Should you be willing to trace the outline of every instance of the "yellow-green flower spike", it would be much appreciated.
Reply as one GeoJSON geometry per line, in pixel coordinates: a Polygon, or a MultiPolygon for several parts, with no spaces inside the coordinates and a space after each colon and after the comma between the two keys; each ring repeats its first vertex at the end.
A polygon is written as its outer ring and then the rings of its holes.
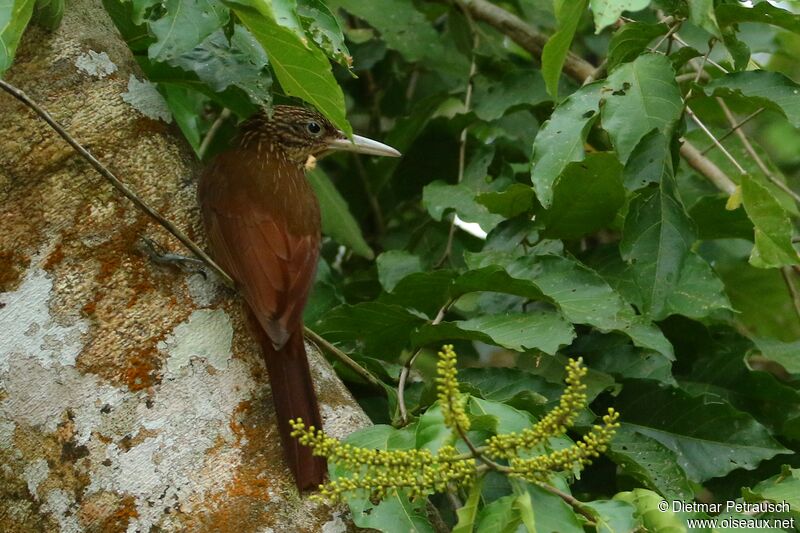
{"type": "Polygon", "coordinates": [[[438,354],[437,373],[437,396],[443,413],[445,425],[455,431],[461,430],[465,432],[469,430],[470,423],[465,411],[465,398],[460,392],[457,377],[457,357],[452,345],[444,345],[442,349],[438,354]]]}
{"type": "MultiPolygon", "coordinates": [[[[557,407],[532,427],[517,434],[498,435],[489,440],[488,445],[477,450],[475,455],[461,454],[452,446],[444,446],[434,453],[428,450],[379,450],[356,447],[328,436],[322,430],[307,426],[299,419],[290,421],[293,436],[302,444],[312,448],[315,455],[327,457],[328,462],[340,465],[349,472],[348,476],[340,477],[321,486],[319,492],[311,497],[318,500],[341,501],[348,495],[360,495],[375,499],[382,499],[399,491],[413,498],[419,498],[435,492],[444,492],[454,487],[468,487],[488,468],[485,460],[477,461],[478,453],[508,460],[509,467],[492,466],[506,472],[511,476],[534,482],[546,481],[553,473],[583,467],[605,450],[619,424],[617,414],[612,408],[603,418],[603,424],[593,426],[590,431],[571,447],[528,459],[519,459],[518,452],[532,447],[551,437],[563,434],[586,404],[586,386],[581,382],[587,371],[580,360],[571,360],[567,366],[566,389],[557,407]]],[[[447,426],[461,434],[469,428],[469,420],[465,412],[465,396],[460,393],[456,367],[456,355],[452,346],[447,345],[440,351],[437,372],[438,397],[447,426]]]]}

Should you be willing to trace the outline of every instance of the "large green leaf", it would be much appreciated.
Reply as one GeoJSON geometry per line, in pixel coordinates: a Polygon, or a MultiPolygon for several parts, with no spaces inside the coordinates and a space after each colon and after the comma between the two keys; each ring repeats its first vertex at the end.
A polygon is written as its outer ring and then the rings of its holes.
{"type": "Polygon", "coordinates": [[[614,33],[608,47],[607,66],[610,73],[619,65],[634,60],[646,50],[648,45],[655,39],[665,34],[668,30],[668,26],[662,23],[654,24],[636,21],[625,24],[614,33]]]}
{"type": "Polygon", "coordinates": [[[294,26],[284,27],[285,18],[276,18],[268,4],[257,0],[243,0],[229,3],[231,8],[264,49],[269,57],[270,63],[286,95],[297,97],[311,104],[334,124],[348,134],[352,134],[352,129],[346,118],[344,98],[341,88],[333,76],[330,63],[324,53],[314,44],[298,35],[298,31],[294,26]]]}
{"type": "Polygon", "coordinates": [[[354,305],[341,305],[328,313],[313,327],[316,332],[332,342],[359,341],[372,356],[382,359],[393,360],[402,348],[409,343],[411,332],[424,323],[425,319],[402,307],[374,302],[365,302],[354,305]]]}
{"type": "Polygon", "coordinates": [[[746,98],[754,104],[783,114],[796,128],[800,127],[800,86],[796,83],[781,73],[758,70],[754,71],[737,72],[725,75],[710,82],[705,88],[706,94],[713,96],[746,98]]]}
{"type": "Polygon", "coordinates": [[[331,11],[322,0],[298,0],[297,13],[306,28],[307,33],[311,35],[317,45],[331,58],[346,67],[351,65],[352,59],[345,43],[345,39],[338,21],[331,11]]]}
{"type": "Polygon", "coordinates": [[[148,22],[150,30],[157,39],[148,49],[148,54],[151,59],[158,61],[170,61],[198,46],[201,42],[228,22],[229,12],[222,3],[217,0],[166,0],[165,7],[165,13],[162,17],[148,22]]]}
{"type": "Polygon", "coordinates": [[[707,316],[716,309],[730,308],[722,283],[703,259],[690,250],[695,240],[694,228],[680,201],[676,196],[674,178],[667,172],[661,179],[660,186],[647,189],[635,196],[630,204],[620,248],[623,258],[629,265],[627,276],[631,276],[639,292],[638,301],[642,311],[653,319],[661,319],[671,314],[680,314],[698,318],[707,316]]]}
{"type": "Polygon", "coordinates": [[[458,520],[452,530],[452,533],[473,533],[475,525],[479,507],[483,479],[482,477],[470,487],[468,498],[460,508],[456,512],[458,520]]]}
{"type": "Polygon", "coordinates": [[[598,109],[602,84],[594,83],[583,87],[564,100],[553,112],[550,118],[538,132],[533,145],[531,179],[539,201],[546,209],[551,206],[553,194],[553,185],[556,179],[570,162],[582,160],[585,154],[584,143],[589,129],[598,117],[598,109]]]}
{"type": "Polygon", "coordinates": [[[742,201],[748,215],[755,227],[755,244],[750,257],[750,263],[754,266],[760,268],[769,268],[800,263],[800,258],[792,243],[792,226],[788,214],[759,177],[746,175],[742,177],[742,201]]]}
{"type": "Polygon", "coordinates": [[[800,374],[800,340],[792,342],[785,342],[774,339],[762,337],[758,337],[753,340],[757,347],[761,352],[763,356],[781,365],[789,372],[793,374],[800,374]]]}
{"type": "MultiPolygon", "coordinates": [[[[655,350],[669,359],[673,357],[672,347],[657,327],[636,316],[632,308],[596,272],[575,260],[558,256],[546,255],[538,257],[522,257],[505,261],[497,256],[485,257],[486,262],[503,264],[504,272],[498,272],[498,264],[467,272],[455,284],[460,287],[466,279],[470,280],[470,290],[500,290],[528,298],[539,299],[543,296],[555,304],[570,322],[591,325],[602,331],[618,331],[630,337],[636,345],[655,350]]],[[[478,257],[468,257],[468,263],[474,270],[483,266],[478,257]]]]}
{"type": "Polygon", "coordinates": [[[636,531],[641,525],[636,516],[636,511],[632,504],[625,502],[613,500],[598,500],[590,502],[584,502],[584,506],[589,508],[594,516],[597,524],[596,529],[598,533],[619,533],[636,531]]]}
{"type": "Polygon", "coordinates": [[[521,105],[537,105],[550,100],[546,92],[542,76],[539,71],[523,70],[513,70],[500,79],[477,76],[474,82],[473,102],[472,109],[477,117],[486,121],[496,120],[502,117],[508,110],[521,105]]]}
{"type": "Polygon", "coordinates": [[[356,253],[368,259],[372,259],[375,255],[364,239],[357,222],[352,215],[346,202],[329,178],[321,169],[316,168],[306,174],[308,179],[318,198],[320,205],[323,232],[342,244],[350,248],[356,253]]]}
{"type": "Polygon", "coordinates": [[[693,498],[693,490],[684,470],[679,464],[676,452],[666,446],[654,438],[638,432],[633,428],[623,424],[617,431],[606,453],[622,470],[626,474],[645,486],[659,492],[663,496],[670,499],[687,500],[693,498]]]}
{"type": "Polygon", "coordinates": [[[544,236],[565,239],[575,239],[608,226],[614,219],[625,198],[625,191],[622,184],[622,167],[615,155],[608,153],[591,153],[583,161],[570,163],[556,180],[553,190],[553,201],[550,208],[539,215],[538,219],[545,227],[544,236]]]}
{"type": "Polygon", "coordinates": [[[784,465],[781,472],[771,477],[760,482],[751,489],[745,489],[744,496],[746,501],[753,502],[772,501],[770,502],[780,503],[784,502],[788,504],[793,515],[797,516],[800,509],[800,469],[794,468],[784,465]]]}
{"type": "Polygon", "coordinates": [[[414,3],[403,0],[334,0],[327,2],[331,7],[338,6],[352,14],[363,19],[380,32],[381,39],[388,47],[398,51],[408,62],[418,62],[453,76],[466,77],[469,67],[466,58],[453,47],[445,45],[432,25],[422,13],[415,8],[414,3]]]}
{"type": "Polygon", "coordinates": [[[644,9],[650,4],[650,0],[591,0],[590,5],[593,12],[596,29],[596,33],[598,33],[608,26],[616,22],[624,10],[634,12],[644,9]]]}
{"type": "Polygon", "coordinates": [[[24,31],[32,15],[34,6],[34,0],[0,0],[0,78],[11,65],[17,48],[24,31]]]}
{"type": "Polygon", "coordinates": [[[272,100],[270,90],[272,79],[267,68],[267,57],[262,48],[249,32],[241,25],[236,24],[230,42],[223,29],[219,29],[189,51],[169,60],[170,64],[194,73],[215,92],[222,92],[230,86],[238,87],[246,93],[252,102],[261,106],[268,106],[272,100]]]}
{"type": "Polygon", "coordinates": [[[488,232],[503,220],[502,216],[492,213],[483,205],[476,201],[476,194],[468,186],[461,184],[450,185],[438,180],[424,186],[422,203],[434,219],[438,221],[442,220],[446,212],[454,210],[463,221],[479,223],[483,230],[488,232]]]}
{"type": "Polygon", "coordinates": [[[413,337],[414,344],[420,346],[452,339],[476,340],[518,351],[537,349],[552,355],[561,347],[570,343],[575,334],[573,328],[560,314],[550,311],[535,311],[535,312],[500,315],[486,315],[455,322],[443,322],[437,325],[424,325],[413,337]]]}
{"type": "Polygon", "coordinates": [[[658,129],[666,138],[670,138],[683,110],[683,101],[678,87],[675,81],[675,72],[669,59],[662,55],[654,54],[644,54],[631,63],[623,64],[610,74],[603,88],[604,102],[602,109],[602,123],[622,161],[626,161],[640,140],[653,129],[658,129]]]}
{"type": "Polygon", "coordinates": [[[615,406],[621,414],[623,427],[654,439],[676,453],[678,462],[691,480],[698,482],[725,475],[738,468],[753,470],[761,461],[789,451],[771,437],[768,431],[748,414],[738,411],[722,400],[713,400],[705,396],[694,397],[679,388],[657,386],[651,382],[641,381],[625,382],[622,393],[616,399],[615,406]]]}
{"type": "Polygon", "coordinates": [[[411,274],[421,272],[423,268],[420,257],[405,251],[397,250],[390,250],[380,254],[376,261],[378,272],[378,278],[382,286],[386,292],[392,292],[400,281],[411,274]]]}
{"type": "Polygon", "coordinates": [[[558,83],[562,68],[582,15],[586,8],[588,0],[554,0],[554,10],[558,25],[558,29],[548,40],[543,49],[541,58],[542,66],[542,74],[544,78],[548,93],[555,98],[558,92],[558,83]]]}
{"type": "Polygon", "coordinates": [[[713,35],[719,38],[721,36],[719,27],[717,21],[715,11],[714,0],[688,0],[690,20],[692,23],[704,29],[713,35]]]}
{"type": "Polygon", "coordinates": [[[478,514],[476,533],[516,533],[522,521],[519,510],[514,506],[517,495],[510,495],[498,499],[489,503],[482,508],[478,514]]]}
{"type": "Polygon", "coordinates": [[[721,4],[716,7],[716,16],[720,27],[724,27],[739,23],[748,22],[763,23],[780,27],[794,33],[800,33],[800,15],[791,12],[773,5],[768,2],[760,2],[750,8],[740,4],[729,4],[725,3],[721,4]]]}

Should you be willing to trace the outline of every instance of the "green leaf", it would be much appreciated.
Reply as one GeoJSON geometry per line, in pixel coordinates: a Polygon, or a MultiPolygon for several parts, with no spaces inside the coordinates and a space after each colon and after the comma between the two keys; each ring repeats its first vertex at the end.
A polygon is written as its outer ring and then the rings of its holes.
{"type": "Polygon", "coordinates": [[[266,3],[253,0],[229,1],[231,8],[264,49],[269,57],[270,63],[285,93],[289,96],[297,97],[311,104],[335,125],[349,135],[353,132],[346,118],[344,98],[341,88],[333,76],[330,63],[325,55],[317,46],[298,36],[297,29],[291,29],[284,26],[284,18],[276,18],[266,3]]]}
{"type": "Polygon", "coordinates": [[[666,34],[669,27],[664,23],[654,24],[638,21],[625,24],[614,33],[608,47],[607,66],[609,72],[613,71],[620,64],[632,61],[642,54],[653,40],[666,34]]]}
{"type": "Polygon", "coordinates": [[[623,258],[630,266],[628,275],[633,277],[638,288],[641,310],[652,319],[657,320],[672,314],[682,314],[686,316],[699,318],[707,316],[715,309],[730,308],[722,283],[704,260],[690,250],[695,238],[693,225],[676,195],[674,179],[669,172],[661,178],[660,187],[647,189],[634,197],[630,204],[620,245],[623,258]]]}
{"type": "Polygon", "coordinates": [[[0,78],[8,69],[12,62],[23,33],[32,15],[34,6],[34,0],[0,0],[0,78]]]}
{"type": "Polygon", "coordinates": [[[759,177],[746,175],[741,180],[743,206],[755,227],[755,244],[750,257],[750,264],[759,268],[769,268],[800,263],[800,258],[792,243],[792,225],[788,214],[766,186],[761,182],[759,177]]]}
{"type": "Polygon", "coordinates": [[[536,312],[500,315],[488,315],[455,322],[443,322],[437,325],[424,325],[413,337],[414,344],[419,346],[450,339],[478,340],[517,351],[537,349],[552,355],[562,346],[569,344],[575,335],[573,328],[558,313],[540,310],[536,312]]]}
{"type": "Polygon", "coordinates": [[[476,198],[477,202],[485,206],[491,213],[495,213],[507,218],[511,218],[531,210],[534,204],[535,193],[531,187],[520,183],[513,183],[506,189],[500,192],[490,192],[478,194],[476,198]]]}
{"type": "Polygon", "coordinates": [[[496,434],[518,433],[531,426],[533,421],[530,415],[523,411],[518,410],[506,404],[474,397],[470,397],[468,406],[470,414],[476,416],[488,416],[493,420],[494,426],[490,429],[496,434]]]}
{"type": "Polygon", "coordinates": [[[413,3],[405,0],[331,0],[326,3],[333,8],[337,6],[364,20],[380,32],[381,40],[390,48],[397,51],[409,62],[419,62],[449,75],[462,78],[466,77],[469,67],[466,57],[460,54],[454,47],[445,45],[434,27],[422,13],[416,9],[413,3]]]}
{"type": "Polygon", "coordinates": [[[754,341],[757,347],[761,352],[764,357],[781,365],[788,372],[794,374],[800,374],[800,340],[792,342],[785,342],[775,339],[763,337],[755,337],[754,341]]]}
{"type": "Polygon", "coordinates": [[[714,0],[688,0],[690,20],[692,23],[704,29],[719,39],[721,35],[718,25],[715,13],[714,4],[714,0]]]}
{"type": "Polygon", "coordinates": [[[550,100],[545,88],[544,81],[540,72],[531,70],[515,70],[508,73],[500,79],[477,76],[474,83],[473,102],[472,109],[477,117],[485,121],[492,121],[501,118],[508,110],[523,105],[534,106],[550,100]]]}
{"type": "Polygon", "coordinates": [[[40,26],[50,31],[56,30],[59,26],[63,17],[65,0],[36,0],[32,20],[40,26]]]}
{"type": "Polygon", "coordinates": [[[216,0],[166,0],[165,7],[165,14],[156,20],[148,21],[148,25],[156,40],[148,49],[148,57],[157,61],[170,61],[185,53],[190,51],[202,42],[210,35],[228,22],[229,10],[216,0]]]}
{"type": "Polygon", "coordinates": [[[625,162],[641,139],[653,129],[658,129],[666,138],[670,138],[682,114],[683,102],[679,89],[675,81],[675,73],[669,59],[662,55],[654,54],[644,54],[631,63],[623,64],[610,74],[603,88],[604,102],[602,109],[602,126],[608,133],[621,161],[625,162]]]}
{"type": "Polygon", "coordinates": [[[635,531],[640,527],[640,523],[636,518],[636,509],[629,503],[617,500],[597,500],[589,502],[584,502],[583,505],[589,508],[595,517],[597,533],[622,533],[635,531]]]}
{"type": "Polygon", "coordinates": [[[470,488],[468,497],[466,501],[456,512],[458,520],[451,533],[473,533],[478,512],[483,482],[483,477],[480,477],[470,488]]]}
{"type": "Polygon", "coordinates": [[[439,404],[435,403],[426,410],[419,419],[416,426],[415,445],[416,449],[426,449],[435,453],[442,447],[446,445],[453,445],[455,438],[453,432],[444,422],[444,416],[439,404]]]}
{"type": "Polygon", "coordinates": [[[370,353],[376,357],[391,360],[398,355],[399,351],[408,344],[411,332],[426,321],[423,318],[402,307],[374,302],[365,302],[354,305],[342,305],[329,312],[315,325],[314,330],[331,342],[352,341],[360,341],[370,353]]]}
{"type": "Polygon", "coordinates": [[[745,492],[745,500],[751,502],[769,501],[777,503],[786,502],[792,510],[792,513],[796,515],[800,506],[800,469],[792,468],[787,465],[783,465],[781,473],[764,480],[745,492]]]}
{"type": "Polygon", "coordinates": [[[413,503],[405,496],[390,496],[374,506],[365,499],[357,499],[358,505],[354,505],[353,501],[349,500],[354,524],[360,528],[366,528],[388,533],[434,533],[434,529],[426,515],[425,508],[425,499],[419,499],[413,503]]]}
{"type": "Polygon", "coordinates": [[[307,32],[318,46],[331,58],[347,68],[351,67],[352,59],[345,43],[345,39],[338,21],[331,11],[322,0],[299,0],[297,8],[297,14],[303,22],[307,32]]]}
{"type": "Polygon", "coordinates": [[[681,500],[688,500],[692,498],[694,493],[685,472],[678,462],[678,458],[675,452],[657,440],[641,433],[630,427],[623,425],[617,431],[605,454],[616,463],[624,473],[643,485],[658,492],[666,498],[681,500]]]}
{"type": "Polygon", "coordinates": [[[549,119],[539,131],[534,141],[532,157],[532,183],[540,203],[546,208],[551,206],[553,193],[552,188],[557,177],[570,162],[582,160],[585,154],[584,145],[588,131],[598,117],[601,83],[593,83],[583,87],[568,97],[557,106],[549,119]]]}
{"type": "Polygon", "coordinates": [[[745,22],[764,23],[783,28],[793,33],[800,33],[800,15],[791,12],[772,5],[768,2],[762,2],[750,7],[746,7],[740,4],[721,4],[716,7],[716,16],[720,27],[726,27],[731,25],[745,22]]]}
{"type": "Polygon", "coordinates": [[[587,0],[554,0],[554,9],[558,25],[558,29],[548,40],[543,49],[541,58],[542,66],[542,73],[548,93],[556,99],[558,91],[558,83],[562,68],[582,15],[587,5],[587,0]]]}
{"type": "Polygon", "coordinates": [[[463,221],[478,223],[484,231],[489,231],[502,221],[503,217],[489,212],[487,208],[476,201],[476,195],[470,188],[463,184],[451,185],[438,180],[424,186],[422,204],[436,221],[441,221],[448,210],[454,210],[463,221]]]}
{"type": "Polygon", "coordinates": [[[202,132],[203,128],[201,118],[204,107],[208,100],[203,94],[175,84],[161,84],[160,88],[171,113],[182,132],[197,154],[202,142],[202,132]]]}
{"type": "Polygon", "coordinates": [[[303,318],[304,322],[309,324],[314,323],[318,320],[326,313],[335,307],[343,303],[343,299],[336,285],[332,276],[330,267],[324,258],[320,258],[317,268],[314,285],[309,297],[303,313],[303,318]]]}
{"type": "Polygon", "coordinates": [[[563,388],[546,380],[542,377],[520,369],[489,367],[483,368],[467,368],[459,371],[459,381],[464,384],[468,384],[475,389],[485,399],[500,402],[506,402],[524,392],[530,392],[540,397],[542,403],[546,403],[550,399],[556,398],[563,388]]]}
{"type": "Polygon", "coordinates": [[[594,18],[596,29],[596,33],[600,33],[605,28],[616,22],[624,10],[633,12],[642,10],[650,5],[650,0],[591,0],[590,6],[594,14],[594,18]]]}
{"type": "Polygon", "coordinates": [[[420,257],[405,251],[397,250],[390,250],[379,255],[376,261],[378,272],[378,278],[385,291],[392,292],[400,281],[407,276],[413,273],[421,272],[423,268],[420,257]]]}
{"type": "MultiPolygon", "coordinates": [[[[395,304],[419,310],[432,319],[447,300],[450,294],[450,288],[456,275],[453,271],[445,270],[432,271],[412,273],[399,280],[393,287],[391,294],[382,294],[378,300],[390,304],[395,304]]],[[[392,279],[388,272],[383,276],[387,284],[391,287],[392,279]]],[[[379,277],[381,276],[379,264],[379,277]]]]}
{"type": "Polygon", "coordinates": [[[632,151],[626,163],[623,175],[626,189],[633,191],[639,190],[651,183],[660,183],[665,174],[671,177],[673,166],[668,139],[658,130],[654,129],[643,137],[632,151]]]}
{"type": "MultiPolygon", "coordinates": [[[[542,294],[556,305],[570,322],[591,325],[602,331],[618,331],[630,337],[636,345],[656,350],[669,359],[673,358],[672,347],[657,327],[636,316],[632,308],[608,284],[599,274],[576,260],[552,255],[545,255],[538,257],[521,257],[503,263],[497,257],[491,260],[503,264],[506,276],[511,277],[511,283],[495,272],[499,265],[488,267],[483,272],[477,271],[467,272],[456,282],[457,286],[466,278],[471,278],[471,290],[498,290],[537,300],[536,293],[542,294]],[[488,274],[492,277],[481,279],[488,274]],[[504,287],[499,289],[491,287],[504,287]]],[[[468,258],[468,263],[472,269],[482,266],[468,258]]]]}
{"type": "Polygon", "coordinates": [[[546,237],[565,239],[575,239],[606,227],[612,222],[625,199],[625,191],[622,184],[622,167],[615,155],[608,153],[591,153],[583,161],[570,163],[558,177],[553,187],[553,201],[551,207],[538,216],[545,228],[544,233],[546,237]]]}
{"type": "Polygon", "coordinates": [[[307,177],[318,198],[320,204],[323,232],[342,244],[350,248],[357,254],[368,259],[374,258],[374,253],[366,242],[356,221],[350,212],[347,202],[340,194],[327,175],[320,168],[307,172],[307,177]]]}
{"type": "MultiPolygon", "coordinates": [[[[583,533],[584,529],[575,512],[562,498],[536,485],[528,484],[527,489],[530,495],[533,506],[533,512],[536,522],[536,532],[583,533]]],[[[570,492],[563,482],[563,486],[558,488],[565,492],[570,492]]]]}
{"type": "Polygon", "coordinates": [[[658,441],[677,454],[678,463],[693,481],[702,482],[711,478],[723,476],[738,468],[752,470],[762,461],[790,451],[772,438],[767,430],[748,414],[736,410],[726,402],[718,399],[714,400],[706,396],[694,397],[679,388],[655,386],[651,382],[635,381],[626,382],[614,405],[621,414],[622,426],[658,441]],[[678,418],[673,413],[682,413],[678,418]]]}
{"type": "Polygon", "coordinates": [[[660,507],[664,498],[660,495],[645,489],[637,488],[632,491],[619,493],[614,496],[614,500],[628,503],[636,509],[636,515],[641,519],[643,530],[663,533],[684,533],[688,530],[683,519],[668,507],[666,511],[662,511],[660,507]]]}
{"type": "Polygon", "coordinates": [[[744,98],[754,104],[780,113],[785,116],[795,128],[800,128],[800,86],[784,75],[779,73],[760,70],[752,71],[738,72],[727,74],[708,83],[705,88],[706,94],[726,98],[744,98]]]}
{"type": "Polygon", "coordinates": [[[514,504],[517,498],[517,495],[510,495],[498,499],[484,506],[478,514],[476,533],[516,533],[518,527],[522,521],[518,509],[514,504]]]}
{"type": "Polygon", "coordinates": [[[223,29],[219,29],[191,50],[168,61],[171,65],[179,67],[189,72],[193,72],[215,92],[221,92],[231,86],[238,87],[244,91],[253,103],[265,107],[270,106],[272,99],[270,92],[272,79],[267,68],[267,57],[260,45],[243,26],[235,24],[233,35],[229,41],[223,29]]]}

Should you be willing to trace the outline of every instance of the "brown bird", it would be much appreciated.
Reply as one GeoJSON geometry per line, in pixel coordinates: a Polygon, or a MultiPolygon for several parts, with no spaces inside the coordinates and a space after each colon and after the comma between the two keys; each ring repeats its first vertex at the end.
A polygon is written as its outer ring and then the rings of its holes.
{"type": "Polygon", "coordinates": [[[318,158],[332,151],[343,150],[367,154],[397,157],[401,154],[387,145],[356,135],[351,140],[320,114],[300,107],[275,106],[271,116],[263,111],[245,122],[233,147],[217,156],[202,174],[198,188],[198,197],[212,256],[234,280],[247,305],[251,322],[259,341],[268,372],[285,456],[301,491],[322,483],[326,468],[324,459],[313,456],[310,449],[300,445],[290,434],[289,419],[302,418],[306,424],[321,428],[321,419],[304,346],[302,314],[313,282],[319,253],[321,223],[319,203],[303,171],[311,156],[318,158]]]}

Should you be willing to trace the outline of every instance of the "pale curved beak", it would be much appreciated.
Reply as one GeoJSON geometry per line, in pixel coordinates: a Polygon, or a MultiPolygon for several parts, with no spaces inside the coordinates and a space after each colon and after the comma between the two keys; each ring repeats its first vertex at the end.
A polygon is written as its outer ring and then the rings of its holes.
{"type": "Polygon", "coordinates": [[[328,143],[327,148],[333,151],[347,151],[357,153],[380,156],[395,157],[400,157],[401,153],[397,150],[387,145],[365,137],[353,134],[352,139],[344,138],[334,139],[328,143]]]}

